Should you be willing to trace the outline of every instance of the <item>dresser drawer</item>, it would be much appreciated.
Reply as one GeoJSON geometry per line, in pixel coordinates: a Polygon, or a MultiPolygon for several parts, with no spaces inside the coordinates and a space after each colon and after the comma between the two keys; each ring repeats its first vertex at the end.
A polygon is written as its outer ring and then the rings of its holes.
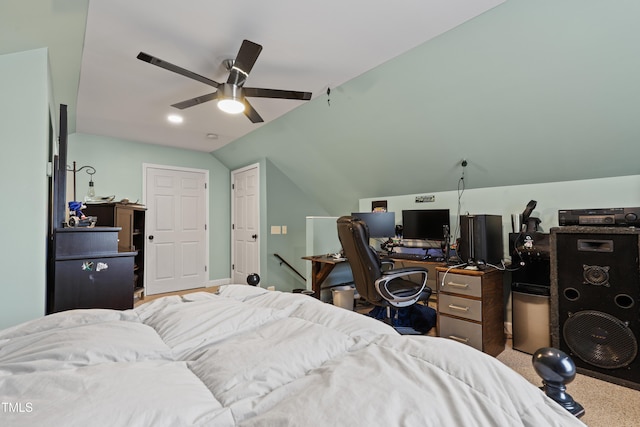
{"type": "Polygon", "coordinates": [[[438,272],[438,288],[440,292],[448,292],[477,297],[481,297],[482,291],[482,276],[475,276],[453,273],[438,272]]]}
{"type": "Polygon", "coordinates": [[[438,309],[439,313],[443,313],[478,321],[482,321],[482,302],[479,300],[474,300],[447,294],[439,294],[438,303],[438,309]]]}
{"type": "Polygon", "coordinates": [[[446,316],[439,316],[439,333],[441,337],[449,338],[471,346],[481,351],[483,350],[482,331],[482,325],[458,319],[451,318],[446,316]]]}

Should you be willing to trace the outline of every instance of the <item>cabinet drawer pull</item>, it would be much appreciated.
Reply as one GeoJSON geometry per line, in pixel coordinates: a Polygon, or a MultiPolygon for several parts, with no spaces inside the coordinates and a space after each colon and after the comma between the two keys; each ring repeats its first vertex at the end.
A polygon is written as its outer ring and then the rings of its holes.
{"type": "Polygon", "coordinates": [[[463,338],[452,335],[449,335],[448,338],[452,339],[459,342],[466,344],[469,342],[469,338],[463,338]]]}
{"type": "Polygon", "coordinates": [[[453,282],[449,282],[445,285],[453,287],[462,288],[464,289],[469,288],[469,285],[465,283],[466,284],[461,284],[453,282]]]}
{"type": "Polygon", "coordinates": [[[458,306],[453,304],[449,304],[448,306],[450,309],[462,311],[467,312],[469,311],[470,307],[466,307],[458,306]]]}

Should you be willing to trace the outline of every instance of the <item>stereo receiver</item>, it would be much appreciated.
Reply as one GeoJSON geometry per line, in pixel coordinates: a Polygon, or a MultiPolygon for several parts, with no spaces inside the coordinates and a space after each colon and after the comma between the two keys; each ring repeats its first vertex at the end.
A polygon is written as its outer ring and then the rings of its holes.
{"type": "Polygon", "coordinates": [[[633,208],[613,208],[591,209],[558,210],[559,226],[565,226],[577,225],[586,226],[618,226],[620,227],[640,225],[640,208],[637,207],[633,208]]]}

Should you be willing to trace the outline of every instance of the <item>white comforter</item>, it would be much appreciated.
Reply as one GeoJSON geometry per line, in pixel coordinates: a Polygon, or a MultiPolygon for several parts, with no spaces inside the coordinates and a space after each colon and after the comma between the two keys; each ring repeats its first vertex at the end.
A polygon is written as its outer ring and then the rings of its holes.
{"type": "Polygon", "coordinates": [[[0,425],[5,426],[315,426],[562,426],[582,426],[581,422],[549,399],[537,388],[493,358],[464,345],[446,339],[418,336],[400,336],[382,322],[320,302],[305,295],[270,292],[244,285],[225,285],[219,295],[200,293],[158,299],[130,311],[80,310],[58,313],[0,331],[0,425]]]}

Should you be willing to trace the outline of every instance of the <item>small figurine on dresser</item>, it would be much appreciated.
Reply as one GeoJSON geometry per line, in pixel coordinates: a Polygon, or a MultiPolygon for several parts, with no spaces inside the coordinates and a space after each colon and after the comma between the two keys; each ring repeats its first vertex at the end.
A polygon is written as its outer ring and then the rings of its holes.
{"type": "Polygon", "coordinates": [[[84,215],[81,209],[87,208],[82,203],[78,201],[69,201],[69,216],[68,225],[71,227],[94,227],[97,220],[97,216],[88,216],[84,215]]]}

